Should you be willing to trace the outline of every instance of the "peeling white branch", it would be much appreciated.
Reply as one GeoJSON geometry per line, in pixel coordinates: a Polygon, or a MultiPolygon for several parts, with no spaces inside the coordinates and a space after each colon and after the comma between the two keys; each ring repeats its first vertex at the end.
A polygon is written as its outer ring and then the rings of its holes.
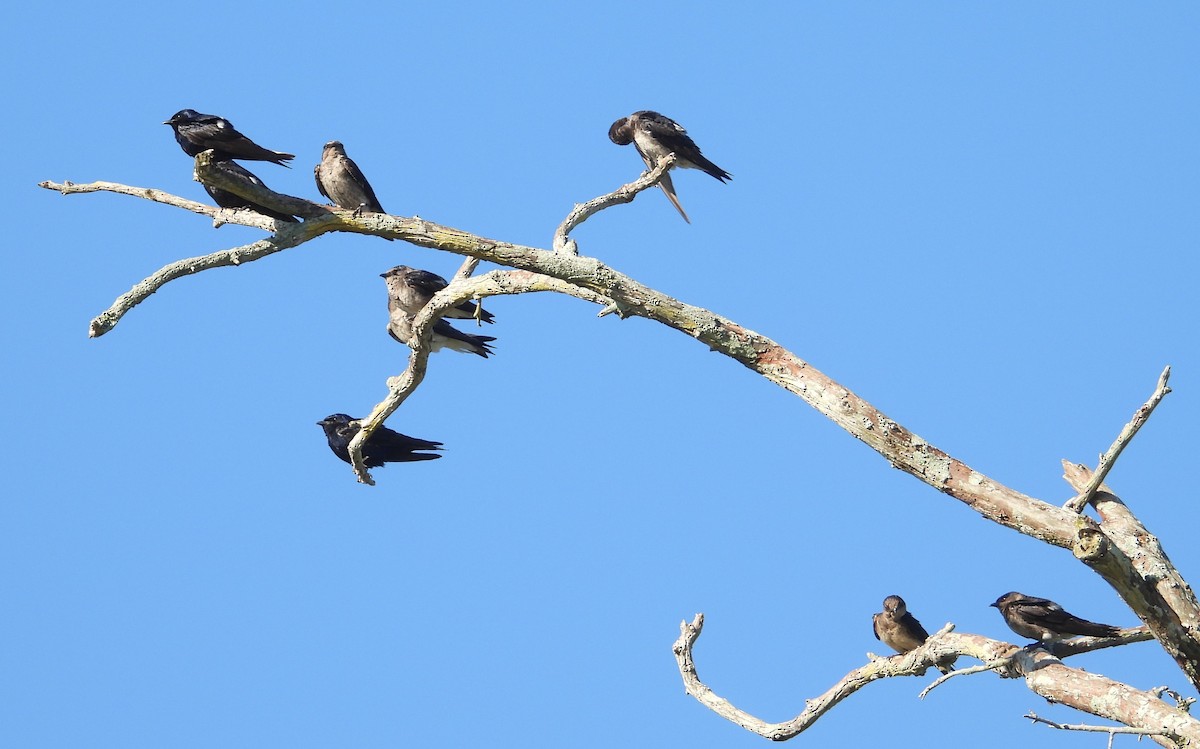
{"type": "MultiPolygon", "coordinates": [[[[791,739],[808,728],[840,702],[874,681],[886,678],[920,675],[948,656],[964,656],[981,660],[986,665],[951,673],[954,677],[994,670],[1003,678],[1024,678],[1028,687],[1043,698],[1104,718],[1121,721],[1148,732],[1200,742],[1200,723],[1183,711],[1165,704],[1153,693],[1140,691],[1102,676],[1065,666],[1059,659],[1041,647],[1029,649],[977,635],[953,633],[950,624],[931,636],[922,647],[902,655],[872,659],[869,664],[853,669],[823,693],[805,701],[805,707],[794,719],[771,724],[734,705],[700,681],[692,650],[704,626],[704,614],[697,614],[691,622],[681,622],[679,637],[672,646],[686,692],[721,717],[774,742],[791,739]]],[[[1087,638],[1076,652],[1112,647],[1150,638],[1140,627],[1111,638],[1087,638]]],[[[922,693],[947,680],[944,675],[922,693]]]]}
{"type": "Polygon", "coordinates": [[[1101,456],[1097,468],[1089,481],[1078,494],[1064,505],[1065,509],[1079,513],[1089,503],[1115,463],[1117,458],[1148,419],[1156,407],[1171,390],[1167,385],[1171,373],[1168,365],[1160,375],[1155,391],[1144,405],[1136,411],[1131,421],[1127,423],[1107,452],[1101,456]]]}

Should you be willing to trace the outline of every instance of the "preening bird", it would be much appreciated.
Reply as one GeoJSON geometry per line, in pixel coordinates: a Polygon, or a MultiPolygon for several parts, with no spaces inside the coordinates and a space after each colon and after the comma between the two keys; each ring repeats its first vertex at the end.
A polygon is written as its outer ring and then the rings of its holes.
{"type": "MultiPolygon", "coordinates": [[[[678,157],[673,167],[700,169],[723,183],[731,179],[732,175],[719,167],[703,154],[684,128],[671,119],[654,111],[642,110],[614,122],[609,131],[609,139],[617,145],[634,144],[649,169],[655,167],[662,158],[673,152],[678,157]]],[[[686,222],[691,223],[676,195],[671,176],[667,172],[658,184],[686,222]]]]}

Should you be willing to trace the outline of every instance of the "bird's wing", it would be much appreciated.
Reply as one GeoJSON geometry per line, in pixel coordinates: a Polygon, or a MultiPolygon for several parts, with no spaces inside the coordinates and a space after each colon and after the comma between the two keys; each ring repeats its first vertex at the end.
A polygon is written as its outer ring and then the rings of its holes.
{"type": "Polygon", "coordinates": [[[664,174],[658,184],[685,221],[690,224],[690,220],[681,205],[675,193],[675,189],[669,172],[664,174]]]}
{"type": "Polygon", "coordinates": [[[356,163],[348,157],[342,157],[342,161],[345,168],[351,179],[362,188],[368,198],[366,208],[372,212],[381,213],[385,213],[378,200],[370,184],[356,163]]]}
{"type": "Polygon", "coordinates": [[[429,271],[417,269],[411,269],[404,276],[405,283],[410,287],[426,296],[431,296],[447,287],[448,283],[443,277],[429,271]]]}
{"type": "Polygon", "coordinates": [[[326,198],[332,201],[332,199],[324,187],[321,177],[321,168],[322,164],[317,164],[314,168],[314,178],[320,194],[326,198]]]}

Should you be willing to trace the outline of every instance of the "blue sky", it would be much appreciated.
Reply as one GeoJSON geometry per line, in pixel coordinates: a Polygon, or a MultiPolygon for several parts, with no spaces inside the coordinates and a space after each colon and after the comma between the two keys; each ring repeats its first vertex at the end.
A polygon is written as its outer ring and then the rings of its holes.
{"type": "MultiPolygon", "coordinates": [[[[1059,460],[1095,461],[1170,363],[1174,390],[1109,478],[1195,584],[1200,571],[1190,477],[1200,389],[1196,307],[1200,8],[1186,3],[836,3],[697,10],[693,4],[342,6],[304,2],[7,9],[7,203],[8,272],[0,276],[8,355],[0,365],[11,415],[0,526],[0,744],[25,747],[762,746],[763,740],[719,719],[683,693],[670,649],[679,621],[703,610],[708,623],[696,651],[701,677],[722,696],[769,720],[786,720],[880,645],[868,621],[886,594],[900,593],[931,631],[951,620],[963,631],[1011,637],[989,602],[1011,588],[1056,599],[1085,618],[1131,626],[1134,615],[1071,555],[994,526],[888,464],[795,398],[685,336],[641,320],[601,319],[583,302],[544,295],[491,300],[497,356],[434,355],[425,383],[388,424],[447,446],[443,460],[381,469],[367,488],[330,454],[315,421],[335,411],[366,415],[408,355],[388,337],[382,271],[400,262],[450,275],[459,258],[370,237],[336,234],[240,268],[212,271],[167,285],[100,340],[86,338],[88,321],[137,281],[170,261],[254,241],[261,233],[117,194],[62,196],[35,187],[40,180],[117,181],[205,199],[163,120],[184,106],[223,115],[264,146],[297,153],[294,169],[248,164],[273,189],[317,199],[311,173],[325,141],[339,138],[370,178],[384,207],[499,239],[545,247],[569,208],[638,176],[641,160],[605,137],[613,119],[649,107],[675,118],[734,180],[724,186],[696,171],[674,177],[690,226],[656,190],[593,218],[575,234],[583,251],[656,288],[771,336],[926,439],[1001,482],[1052,502],[1068,499],[1059,460]]],[[[1014,683],[986,675],[954,681],[917,702],[924,679],[889,680],[857,694],[796,741],[820,746],[890,739],[893,746],[1096,745],[1020,719],[1027,710],[1076,721],[1014,683]]],[[[1078,657],[1078,665],[1143,687],[1187,685],[1169,658],[1149,643],[1078,657]]]]}

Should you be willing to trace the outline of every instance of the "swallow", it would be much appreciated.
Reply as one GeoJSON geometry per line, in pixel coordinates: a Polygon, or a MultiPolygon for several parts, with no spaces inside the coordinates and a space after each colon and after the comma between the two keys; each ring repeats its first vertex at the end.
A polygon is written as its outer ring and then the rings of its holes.
{"type": "Polygon", "coordinates": [[[1121,628],[1085,620],[1068,613],[1058,604],[1047,599],[1029,596],[1016,592],[1008,592],[989,605],[998,608],[1006,623],[1015,633],[1042,642],[1051,642],[1075,635],[1102,637],[1112,637],[1119,633],[1121,628]]]}
{"type": "MultiPolygon", "coordinates": [[[[614,122],[608,131],[611,142],[622,146],[633,143],[649,169],[655,167],[663,157],[671,153],[677,156],[675,167],[700,169],[723,183],[733,176],[705,157],[684,128],[669,118],[654,111],[642,110],[614,122]]],[[[669,173],[664,175],[658,184],[686,222],[691,223],[676,195],[669,173]]]]}
{"type": "MultiPolygon", "coordinates": [[[[204,188],[217,205],[224,208],[235,209],[247,208],[280,221],[296,223],[298,219],[294,217],[257,204],[247,199],[230,192],[202,183],[204,188]]],[[[258,177],[232,160],[224,160],[220,162],[229,170],[240,175],[252,183],[265,188],[266,186],[258,177]]]]}
{"type": "Polygon", "coordinates": [[[208,149],[215,150],[217,159],[236,159],[269,161],[285,167],[285,162],[294,158],[293,154],[274,151],[259,146],[235,129],[229,121],[219,116],[199,113],[191,109],[183,109],[163,123],[172,127],[177,141],[186,154],[193,157],[208,149]]]}
{"type": "MultiPolygon", "coordinates": [[[[390,303],[415,316],[431,299],[433,295],[445,288],[449,284],[443,277],[431,272],[399,265],[381,274],[387,284],[390,303]]],[[[445,313],[444,318],[476,319],[486,323],[494,323],[494,315],[478,307],[475,302],[466,301],[445,313]]]]}
{"type": "MultiPolygon", "coordinates": [[[[907,653],[923,645],[929,637],[928,633],[918,620],[907,610],[905,601],[898,595],[888,595],[883,602],[883,611],[873,615],[873,626],[875,637],[899,653],[907,653]]],[[[944,675],[953,671],[952,665],[955,659],[951,657],[934,664],[944,675]]]]}
{"type": "MultiPolygon", "coordinates": [[[[429,351],[434,352],[447,348],[462,352],[473,353],[486,358],[493,353],[490,342],[496,340],[496,337],[469,334],[458,330],[442,319],[438,319],[434,324],[429,351]]],[[[407,345],[411,339],[414,316],[400,308],[390,306],[388,332],[394,340],[407,345]]]]}
{"type": "Polygon", "coordinates": [[[327,142],[324,146],[320,163],[315,166],[314,171],[315,180],[320,194],[330,199],[336,206],[352,211],[357,218],[364,210],[375,213],[385,213],[371,186],[355,162],[347,156],[343,144],[337,140],[327,142]]]}
{"type": "MultiPolygon", "coordinates": [[[[364,464],[370,468],[380,467],[389,462],[411,462],[438,459],[441,455],[415,451],[422,450],[440,450],[443,443],[424,440],[407,436],[384,426],[379,426],[363,444],[362,453],[364,464]]],[[[357,420],[343,413],[334,413],[317,422],[324,432],[330,448],[336,456],[345,462],[351,463],[348,448],[350,440],[361,430],[357,420]]]]}

